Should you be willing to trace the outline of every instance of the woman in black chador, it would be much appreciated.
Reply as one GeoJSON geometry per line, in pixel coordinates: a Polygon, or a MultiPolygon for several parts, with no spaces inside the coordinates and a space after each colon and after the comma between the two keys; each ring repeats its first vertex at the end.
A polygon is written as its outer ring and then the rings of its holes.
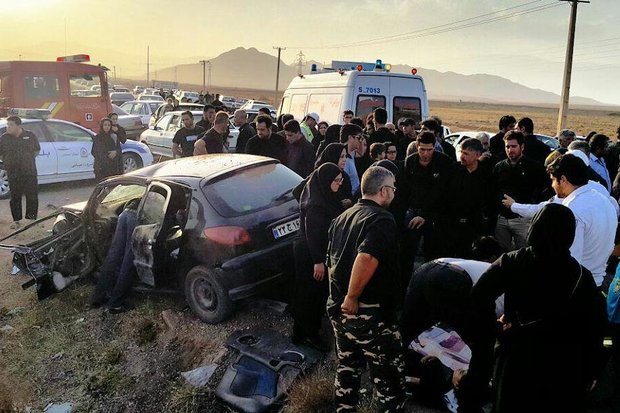
{"type": "Polygon", "coordinates": [[[502,255],[482,276],[472,291],[472,299],[478,317],[474,318],[475,333],[470,368],[458,386],[461,411],[476,411],[480,401],[477,390],[484,388],[492,369],[494,344],[497,336],[499,345],[496,354],[492,391],[495,412],[583,412],[585,399],[603,367],[601,354],[606,317],[605,304],[590,272],[571,257],[569,249],[575,236],[575,217],[569,208],[558,204],[548,204],[534,218],[528,234],[528,247],[502,255]],[[505,292],[505,313],[498,324],[495,313],[495,300],[505,292]]]}

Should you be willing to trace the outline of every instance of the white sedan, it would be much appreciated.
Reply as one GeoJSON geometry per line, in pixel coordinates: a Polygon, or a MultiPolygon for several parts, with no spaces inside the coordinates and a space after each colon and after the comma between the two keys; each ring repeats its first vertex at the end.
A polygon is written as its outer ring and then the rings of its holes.
{"type": "MultiPolygon", "coordinates": [[[[140,141],[147,144],[152,154],[162,157],[173,158],[172,149],[172,140],[176,132],[183,127],[181,119],[181,115],[183,111],[173,111],[165,113],[153,126],[141,133],[140,141]]],[[[229,152],[235,152],[236,144],[239,131],[234,125],[231,119],[229,119],[229,125],[228,148],[229,152]]],[[[191,111],[194,118],[194,122],[198,122],[202,117],[203,111],[191,111]]]]}
{"type": "MultiPolygon", "coordinates": [[[[94,178],[93,166],[94,160],[91,151],[94,132],[79,125],[66,121],[54,119],[22,119],[22,127],[34,133],[40,143],[41,150],[36,159],[39,184],[43,184],[88,179],[94,178]]],[[[153,158],[146,145],[128,139],[125,144],[121,144],[124,169],[126,173],[152,164],[153,158]]],[[[6,171],[0,161],[0,199],[9,198],[10,190],[6,171]]],[[[6,132],[6,119],[2,118],[0,122],[0,136],[6,132]]]]}
{"type": "Polygon", "coordinates": [[[147,127],[152,116],[157,110],[161,106],[161,101],[130,101],[124,103],[120,106],[123,110],[132,115],[140,116],[142,124],[147,127]]]}

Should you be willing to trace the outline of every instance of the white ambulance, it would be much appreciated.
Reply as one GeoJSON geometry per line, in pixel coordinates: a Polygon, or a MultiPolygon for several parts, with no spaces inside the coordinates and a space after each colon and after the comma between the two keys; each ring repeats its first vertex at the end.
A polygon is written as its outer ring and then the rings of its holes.
{"type": "Polygon", "coordinates": [[[298,76],[293,79],[284,93],[277,114],[291,113],[296,119],[301,120],[308,113],[317,112],[321,120],[333,124],[342,124],[342,115],[345,110],[352,110],[355,116],[363,119],[376,108],[383,107],[388,111],[388,122],[397,123],[398,119],[409,116],[417,121],[425,119],[429,116],[428,100],[423,79],[413,69],[411,74],[390,73],[391,66],[379,60],[375,63],[332,62],[332,70],[298,76]]]}

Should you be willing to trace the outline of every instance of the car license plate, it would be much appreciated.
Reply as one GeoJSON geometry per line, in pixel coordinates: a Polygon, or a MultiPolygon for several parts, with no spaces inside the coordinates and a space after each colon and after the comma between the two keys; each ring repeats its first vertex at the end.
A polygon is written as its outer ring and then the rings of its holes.
{"type": "Polygon", "coordinates": [[[298,218],[296,219],[277,226],[272,229],[273,234],[275,239],[277,239],[289,234],[293,233],[299,230],[300,226],[300,219],[298,218]]]}

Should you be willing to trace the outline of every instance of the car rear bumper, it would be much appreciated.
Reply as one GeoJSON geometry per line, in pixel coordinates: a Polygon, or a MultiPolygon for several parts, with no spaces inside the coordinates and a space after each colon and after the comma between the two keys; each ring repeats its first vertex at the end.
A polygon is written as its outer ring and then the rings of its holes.
{"type": "Polygon", "coordinates": [[[249,297],[263,291],[272,285],[289,277],[294,274],[294,267],[293,244],[296,238],[294,237],[262,250],[245,254],[234,258],[226,262],[221,266],[222,274],[222,283],[228,289],[231,300],[237,300],[249,297]]]}

